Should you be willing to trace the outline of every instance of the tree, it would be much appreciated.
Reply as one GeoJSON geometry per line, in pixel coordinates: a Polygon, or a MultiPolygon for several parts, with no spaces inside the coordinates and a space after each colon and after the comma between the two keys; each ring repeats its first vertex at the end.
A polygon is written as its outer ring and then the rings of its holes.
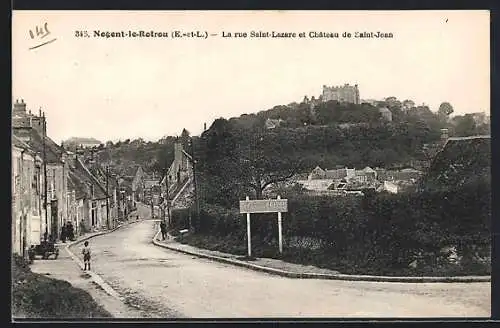
{"type": "Polygon", "coordinates": [[[198,157],[201,162],[199,166],[203,180],[208,189],[207,193],[214,203],[229,206],[234,205],[237,200],[251,192],[258,198],[262,198],[264,189],[272,184],[287,180],[301,169],[300,161],[297,160],[296,143],[290,135],[284,133],[264,131],[260,129],[247,130],[238,128],[232,125],[226,120],[221,119],[215,122],[209,131],[203,134],[204,146],[199,146],[198,157]]]}
{"type": "Polygon", "coordinates": [[[447,119],[454,111],[452,105],[448,102],[443,102],[439,107],[438,112],[438,116],[442,119],[447,119]]]}
{"type": "Polygon", "coordinates": [[[273,133],[275,134],[255,133],[251,135],[239,134],[241,147],[238,155],[240,164],[239,177],[245,187],[249,187],[254,190],[256,199],[261,199],[265,188],[269,186],[281,182],[286,181],[296,174],[301,171],[302,167],[301,161],[295,155],[293,150],[295,145],[294,141],[283,138],[283,134],[273,133]],[[245,140],[250,141],[243,145],[245,140]]]}
{"type": "Polygon", "coordinates": [[[407,99],[403,101],[402,104],[403,109],[407,111],[415,107],[415,102],[411,100],[407,99]]]}
{"type": "Polygon", "coordinates": [[[460,117],[456,117],[456,122],[457,122],[455,127],[454,130],[456,136],[470,136],[476,134],[476,124],[474,119],[472,115],[468,114],[465,115],[460,117]]]}

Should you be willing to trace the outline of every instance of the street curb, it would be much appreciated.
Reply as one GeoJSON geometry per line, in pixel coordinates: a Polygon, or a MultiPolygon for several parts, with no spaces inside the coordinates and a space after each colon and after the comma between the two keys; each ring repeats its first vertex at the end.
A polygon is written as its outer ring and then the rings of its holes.
{"type": "MultiPolygon", "coordinates": [[[[134,223],[143,222],[142,221],[136,221],[124,223],[119,225],[115,228],[107,231],[103,231],[99,232],[93,234],[71,242],[66,245],[65,248],[74,261],[79,265],[82,270],[84,269],[84,264],[70,249],[71,246],[78,244],[87,240],[95,237],[100,236],[111,233],[121,228],[129,225],[134,223]]],[[[84,271],[89,274],[90,274],[94,282],[98,285],[109,295],[123,302],[124,302],[124,298],[98,275],[98,274],[92,271],[84,271]]]]}
{"type": "Polygon", "coordinates": [[[224,258],[217,256],[199,253],[180,249],[166,245],[157,241],[158,231],[155,235],[152,241],[154,245],[182,253],[212,260],[242,267],[258,271],[290,278],[303,279],[317,279],[332,280],[355,281],[378,282],[393,282],[416,283],[464,283],[487,282],[491,282],[491,277],[487,276],[467,276],[445,277],[402,277],[380,276],[358,275],[336,274],[303,273],[299,273],[261,266],[249,263],[243,261],[224,258]]]}

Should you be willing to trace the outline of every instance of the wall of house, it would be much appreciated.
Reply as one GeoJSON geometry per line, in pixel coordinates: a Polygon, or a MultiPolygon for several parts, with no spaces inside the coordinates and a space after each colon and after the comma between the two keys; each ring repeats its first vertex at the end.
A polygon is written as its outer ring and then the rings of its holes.
{"type": "Polygon", "coordinates": [[[41,222],[41,218],[43,213],[41,208],[43,203],[42,200],[41,188],[40,167],[37,167],[37,160],[36,155],[25,152],[16,147],[12,147],[12,233],[11,240],[13,253],[21,254],[32,245],[36,245],[40,243],[41,233],[42,229],[41,222]]]}
{"type": "Polygon", "coordinates": [[[52,200],[56,200],[57,208],[57,212],[55,217],[52,217],[52,209],[49,213],[49,234],[55,234],[58,240],[60,237],[61,229],[67,215],[67,204],[66,200],[67,190],[67,168],[61,163],[56,164],[47,164],[48,197],[48,203],[52,200]]]}
{"type": "Polygon", "coordinates": [[[12,176],[11,174],[12,182],[12,187],[11,191],[12,197],[12,210],[11,214],[12,216],[11,220],[12,224],[12,238],[11,242],[12,248],[12,252],[16,254],[22,254],[21,247],[20,217],[22,215],[21,200],[21,188],[20,184],[21,180],[20,176],[21,164],[20,160],[21,154],[21,150],[13,147],[12,150],[12,176]]]}

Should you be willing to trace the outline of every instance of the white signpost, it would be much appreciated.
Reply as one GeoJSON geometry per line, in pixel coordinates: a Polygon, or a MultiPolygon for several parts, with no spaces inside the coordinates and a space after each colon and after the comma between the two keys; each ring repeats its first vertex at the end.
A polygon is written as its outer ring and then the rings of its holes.
{"type": "Polygon", "coordinates": [[[277,199],[259,200],[250,200],[248,196],[247,196],[245,201],[240,201],[240,214],[246,213],[247,217],[247,236],[248,252],[248,256],[251,257],[251,237],[250,214],[253,213],[278,213],[278,223],[279,245],[280,255],[283,251],[282,232],[282,212],[288,212],[288,204],[287,199],[281,199],[279,195],[277,199]]]}

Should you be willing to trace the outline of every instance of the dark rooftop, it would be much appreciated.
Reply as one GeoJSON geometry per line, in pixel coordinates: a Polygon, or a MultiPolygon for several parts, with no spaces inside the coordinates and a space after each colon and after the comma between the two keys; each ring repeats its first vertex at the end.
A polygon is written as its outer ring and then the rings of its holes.
{"type": "Polygon", "coordinates": [[[434,158],[428,171],[423,178],[421,182],[422,189],[453,189],[477,180],[478,179],[491,179],[491,140],[490,136],[478,136],[472,137],[449,138],[442,150],[434,158]]]}
{"type": "MultiPolygon", "coordinates": [[[[31,147],[31,149],[42,156],[43,154],[43,138],[35,129],[31,128],[13,128],[13,135],[20,139],[31,147]]],[[[45,137],[45,141],[46,159],[47,163],[61,163],[62,148],[53,141],[49,137],[45,137]]]]}

